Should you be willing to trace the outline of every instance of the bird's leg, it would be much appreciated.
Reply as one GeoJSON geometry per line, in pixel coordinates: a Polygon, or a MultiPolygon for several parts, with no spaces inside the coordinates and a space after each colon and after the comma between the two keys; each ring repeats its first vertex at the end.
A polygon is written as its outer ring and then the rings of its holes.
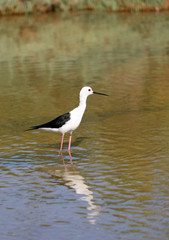
{"type": "Polygon", "coordinates": [[[64,135],[63,133],[62,136],[60,148],[59,155],[61,154],[63,145],[64,135]]]}
{"type": "Polygon", "coordinates": [[[72,133],[70,133],[69,142],[68,148],[68,152],[70,157],[70,161],[72,165],[73,164],[71,152],[70,150],[71,144],[72,133]]]}
{"type": "Polygon", "coordinates": [[[62,152],[60,152],[64,166],[66,166],[62,152]]]}
{"type": "Polygon", "coordinates": [[[72,151],[68,151],[68,153],[70,157],[70,161],[73,166],[73,164],[72,157],[71,152],[72,151]]]}
{"type": "Polygon", "coordinates": [[[69,143],[68,148],[68,152],[70,152],[71,142],[72,134],[70,132],[69,143]]]}

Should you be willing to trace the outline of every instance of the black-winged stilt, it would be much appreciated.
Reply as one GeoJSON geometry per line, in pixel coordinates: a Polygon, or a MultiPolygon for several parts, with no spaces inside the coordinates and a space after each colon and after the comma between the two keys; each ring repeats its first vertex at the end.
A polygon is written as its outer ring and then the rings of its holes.
{"type": "Polygon", "coordinates": [[[61,154],[62,150],[63,142],[65,133],[68,132],[70,133],[68,149],[68,152],[70,152],[71,143],[72,133],[80,124],[81,121],[86,108],[86,101],[88,96],[93,94],[97,94],[107,96],[109,95],[101,93],[95,92],[93,91],[91,87],[83,87],[80,92],[80,97],[79,106],[74,109],[73,110],[58,117],[51,121],[41,125],[34,126],[26,130],[26,131],[31,130],[39,129],[51,131],[56,132],[60,132],[62,135],[60,150],[59,154],[61,154]]]}

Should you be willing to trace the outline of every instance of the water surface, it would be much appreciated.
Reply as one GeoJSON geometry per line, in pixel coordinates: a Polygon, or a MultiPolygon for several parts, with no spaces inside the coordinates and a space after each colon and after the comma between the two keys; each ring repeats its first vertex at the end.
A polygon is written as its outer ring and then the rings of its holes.
{"type": "Polygon", "coordinates": [[[167,13],[131,14],[97,14],[70,14],[14,17],[1,18],[0,25],[0,114],[0,169],[1,173],[0,194],[0,233],[1,239],[33,240],[38,239],[101,239],[169,239],[168,227],[169,217],[168,205],[169,197],[169,183],[168,179],[169,169],[169,90],[169,25],[167,13]],[[81,125],[73,134],[72,147],[73,166],[67,152],[68,134],[65,138],[63,154],[66,166],[63,165],[62,157],[58,155],[61,136],[53,133],[33,131],[29,132],[23,131],[31,126],[43,123],[52,119],[61,114],[71,110],[78,105],[78,95],[81,87],[90,85],[94,90],[107,93],[110,97],[98,96],[89,96],[87,103],[87,109],[81,125]]]}

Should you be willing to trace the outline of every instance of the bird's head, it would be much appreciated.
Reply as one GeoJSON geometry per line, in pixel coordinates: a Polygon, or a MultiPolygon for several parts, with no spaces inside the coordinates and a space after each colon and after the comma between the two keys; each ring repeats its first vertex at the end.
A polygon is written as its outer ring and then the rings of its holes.
{"type": "Polygon", "coordinates": [[[93,91],[91,87],[85,86],[87,87],[83,87],[80,92],[80,96],[83,97],[88,97],[88,96],[93,94],[93,91]]]}

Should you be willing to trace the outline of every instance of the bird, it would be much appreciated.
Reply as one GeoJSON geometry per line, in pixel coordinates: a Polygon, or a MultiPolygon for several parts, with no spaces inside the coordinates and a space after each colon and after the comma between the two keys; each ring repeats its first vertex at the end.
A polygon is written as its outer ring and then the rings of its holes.
{"type": "Polygon", "coordinates": [[[109,96],[106,94],[93,91],[91,87],[86,86],[82,88],[79,95],[79,105],[71,111],[59,116],[56,118],[46,123],[39,125],[30,127],[30,128],[25,131],[34,130],[45,130],[54,132],[58,132],[62,134],[61,143],[60,147],[59,156],[62,152],[62,150],[64,138],[65,133],[69,132],[70,136],[69,137],[68,151],[70,154],[71,144],[72,134],[74,130],[76,130],[80,124],[86,108],[86,104],[87,98],[89,95],[96,94],[105,96],[109,96]]]}

